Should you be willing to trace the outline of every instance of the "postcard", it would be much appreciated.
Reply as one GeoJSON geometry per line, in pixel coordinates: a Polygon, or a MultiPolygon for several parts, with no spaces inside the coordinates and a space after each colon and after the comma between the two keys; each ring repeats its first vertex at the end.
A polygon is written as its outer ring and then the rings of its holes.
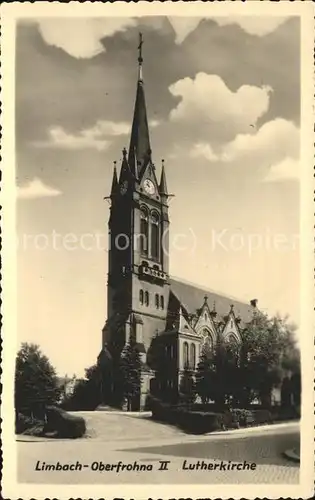
{"type": "Polygon", "coordinates": [[[175,499],[312,497],[314,482],[314,259],[314,7],[310,2],[69,2],[10,3],[2,5],[2,252],[3,388],[2,411],[3,494],[5,498],[175,499]]]}

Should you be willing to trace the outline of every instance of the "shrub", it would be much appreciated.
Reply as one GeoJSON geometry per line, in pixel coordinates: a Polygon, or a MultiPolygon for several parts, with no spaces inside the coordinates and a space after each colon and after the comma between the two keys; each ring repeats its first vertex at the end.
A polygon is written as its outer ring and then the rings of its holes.
{"type": "Polygon", "coordinates": [[[196,434],[202,434],[215,431],[221,429],[221,415],[215,413],[191,411],[187,410],[179,410],[179,426],[184,430],[196,434]]]}
{"type": "Polygon", "coordinates": [[[272,423],[273,421],[272,415],[270,411],[265,409],[261,409],[253,411],[254,419],[255,424],[263,424],[272,423]]]}
{"type": "Polygon", "coordinates": [[[245,427],[254,423],[254,418],[253,413],[251,410],[243,409],[231,409],[230,414],[231,412],[232,420],[232,424],[239,424],[239,426],[244,427],[245,427]]]}
{"type": "Polygon", "coordinates": [[[26,434],[39,435],[42,433],[44,425],[44,421],[39,420],[25,415],[21,413],[17,413],[16,415],[15,422],[15,433],[18,434],[26,434]]]}
{"type": "Polygon", "coordinates": [[[50,406],[46,408],[46,413],[47,421],[43,431],[46,433],[55,433],[55,437],[64,438],[77,438],[81,437],[85,434],[86,430],[86,426],[85,421],[82,417],[78,416],[74,416],[61,409],[54,406],[50,406]]]}
{"type": "Polygon", "coordinates": [[[285,408],[280,408],[273,412],[273,420],[278,421],[282,421],[299,419],[300,415],[297,409],[293,407],[285,408]]]}

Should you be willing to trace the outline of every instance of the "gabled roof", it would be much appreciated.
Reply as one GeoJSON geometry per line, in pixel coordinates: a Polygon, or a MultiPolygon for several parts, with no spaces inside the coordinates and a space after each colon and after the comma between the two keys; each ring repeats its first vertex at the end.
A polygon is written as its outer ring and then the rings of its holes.
{"type": "Polygon", "coordinates": [[[216,310],[219,317],[223,317],[228,315],[232,304],[234,305],[234,310],[236,317],[239,315],[243,324],[250,321],[252,319],[253,309],[249,303],[247,304],[235,299],[194,284],[172,278],[170,280],[171,290],[188,313],[192,314],[197,312],[195,311],[200,308],[204,302],[204,297],[207,296],[210,309],[212,308],[214,302],[216,310]]]}

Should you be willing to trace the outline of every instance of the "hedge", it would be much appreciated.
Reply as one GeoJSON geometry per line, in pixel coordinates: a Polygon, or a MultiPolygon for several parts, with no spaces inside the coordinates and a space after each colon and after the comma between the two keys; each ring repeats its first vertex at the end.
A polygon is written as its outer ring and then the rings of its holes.
{"type": "Polygon", "coordinates": [[[173,406],[163,402],[155,398],[150,398],[150,407],[153,419],[158,421],[176,425],[185,431],[197,434],[201,434],[218,430],[223,427],[223,415],[218,413],[211,412],[193,411],[184,407],[173,406]]]}
{"type": "Polygon", "coordinates": [[[53,433],[54,437],[65,438],[77,438],[81,437],[85,434],[86,430],[86,426],[85,421],[81,416],[74,416],[59,408],[54,406],[47,406],[46,409],[46,413],[47,421],[44,428],[44,433],[53,433]]]}
{"type": "Polygon", "coordinates": [[[173,405],[163,402],[156,398],[150,397],[150,407],[153,419],[179,426],[184,430],[191,432],[200,433],[210,432],[221,429],[223,430],[272,423],[276,420],[280,420],[294,418],[293,411],[289,412],[276,414],[266,409],[240,409],[238,408],[228,409],[224,412],[215,410],[215,405],[211,405],[195,404],[188,408],[180,405],[173,405]]]}

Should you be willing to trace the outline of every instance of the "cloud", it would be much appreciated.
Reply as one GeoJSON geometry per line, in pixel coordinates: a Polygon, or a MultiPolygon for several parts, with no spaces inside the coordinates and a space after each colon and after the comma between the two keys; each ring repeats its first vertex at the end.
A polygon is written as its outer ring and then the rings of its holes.
{"type": "Polygon", "coordinates": [[[23,186],[17,187],[17,197],[20,199],[28,200],[32,199],[58,196],[62,194],[62,192],[56,189],[46,185],[39,178],[35,178],[23,186]]]}
{"type": "Polygon", "coordinates": [[[270,158],[274,161],[279,161],[285,156],[292,158],[298,158],[299,154],[299,129],[293,123],[281,118],[278,118],[262,125],[260,129],[255,134],[240,134],[232,141],[224,146],[221,153],[221,160],[227,162],[252,160],[254,155],[256,160],[263,161],[264,157],[270,158]]]}
{"type": "Polygon", "coordinates": [[[150,128],[155,128],[159,126],[161,122],[159,121],[161,120],[153,119],[151,121],[150,119],[148,124],[150,128]]]}
{"type": "Polygon", "coordinates": [[[227,16],[217,17],[211,18],[220,26],[225,26],[233,24],[240,26],[243,30],[249,34],[259,36],[264,36],[271,33],[277,29],[280,25],[289,19],[289,17],[271,16],[267,16],[263,17],[258,15],[256,16],[227,16]]]}
{"type": "Polygon", "coordinates": [[[101,42],[102,38],[111,36],[118,32],[124,31],[129,27],[137,25],[137,20],[133,18],[115,17],[109,18],[58,18],[37,19],[39,30],[44,40],[48,45],[52,45],[61,48],[70,55],[76,58],[90,58],[106,50],[104,46],[101,42]]]}
{"type": "MultiPolygon", "coordinates": [[[[142,18],[109,17],[105,18],[56,18],[36,19],[41,35],[46,43],[60,48],[73,57],[78,58],[90,58],[106,50],[105,46],[100,42],[103,38],[111,36],[118,32],[126,31],[128,28],[137,26],[143,22],[142,18]]],[[[175,32],[175,44],[181,44],[187,37],[187,36],[197,28],[202,20],[206,19],[210,19],[214,21],[220,26],[235,24],[239,25],[244,31],[252,35],[263,36],[272,32],[288,18],[284,17],[232,16],[225,16],[212,18],[194,17],[169,16],[168,19],[175,32]]],[[[156,26],[151,23],[147,20],[144,24],[150,25],[163,32],[165,25],[161,22],[155,23],[156,26]]]]}
{"type": "Polygon", "coordinates": [[[264,36],[274,31],[289,18],[287,17],[278,17],[268,16],[263,17],[259,16],[233,16],[211,17],[191,17],[169,16],[168,19],[172,26],[176,34],[175,43],[180,44],[186,39],[188,35],[194,31],[199,25],[201,21],[209,19],[216,22],[220,26],[222,27],[235,24],[242,28],[242,30],[251,35],[264,36]]]}
{"type": "Polygon", "coordinates": [[[129,123],[125,122],[116,122],[104,120],[98,120],[94,126],[90,129],[85,130],[80,133],[86,136],[86,137],[90,137],[95,138],[105,136],[116,136],[125,135],[130,132],[130,127],[129,123]]]}
{"type": "Polygon", "coordinates": [[[187,125],[202,134],[211,133],[211,137],[223,136],[226,140],[228,136],[233,137],[239,132],[247,131],[251,125],[255,125],[258,119],[266,113],[269,107],[271,88],[267,86],[261,87],[243,85],[234,92],[228,88],[220,76],[203,73],[198,73],[194,79],[187,77],[172,84],[169,89],[172,95],[181,99],[175,108],[171,110],[169,117],[171,121],[187,125]]]}
{"type": "Polygon", "coordinates": [[[168,19],[172,26],[175,32],[176,37],[174,42],[177,44],[181,44],[186,38],[189,34],[195,30],[203,18],[197,17],[189,17],[169,16],[168,19]]]}
{"type": "MultiPolygon", "coordinates": [[[[48,132],[48,140],[40,141],[33,141],[32,146],[39,148],[53,148],[73,150],[84,149],[95,149],[101,151],[106,150],[112,142],[106,138],[111,137],[126,135],[130,133],[131,127],[129,123],[125,122],[116,122],[104,120],[98,120],[91,128],[82,130],[75,134],[69,133],[60,126],[51,127],[48,132]]],[[[160,125],[160,120],[151,120],[149,123],[150,128],[154,128],[160,125]]]]}
{"type": "Polygon", "coordinates": [[[85,129],[75,134],[69,133],[59,126],[51,127],[48,132],[48,140],[44,141],[37,141],[33,142],[33,146],[40,148],[55,148],[72,150],[85,149],[95,149],[101,151],[106,150],[109,146],[111,142],[106,137],[118,136],[128,134],[130,130],[130,124],[123,122],[115,122],[103,120],[98,120],[95,125],[88,129],[85,129]]]}
{"type": "Polygon", "coordinates": [[[299,178],[299,155],[300,131],[293,123],[283,119],[279,118],[262,125],[257,131],[250,134],[238,134],[235,139],[223,145],[214,152],[212,146],[208,143],[196,143],[190,151],[190,156],[195,157],[201,157],[210,162],[219,162],[226,165],[231,164],[234,168],[243,167],[251,169],[249,170],[261,171],[265,182],[272,182],[299,178]]]}
{"type": "Polygon", "coordinates": [[[110,146],[110,141],[96,138],[91,135],[90,130],[86,130],[78,133],[77,135],[68,133],[61,127],[52,127],[48,132],[49,140],[39,141],[33,141],[32,144],[34,147],[41,148],[52,148],[69,150],[88,149],[95,149],[99,151],[105,150],[110,146]]]}
{"type": "Polygon", "coordinates": [[[212,148],[210,144],[202,143],[198,143],[193,146],[193,147],[190,153],[190,156],[194,158],[201,157],[205,158],[209,161],[216,161],[218,160],[218,156],[214,153],[212,148]]]}
{"type": "Polygon", "coordinates": [[[272,165],[268,173],[264,179],[264,182],[277,182],[289,180],[300,180],[300,165],[298,161],[288,157],[285,158],[285,159],[276,164],[272,165]]]}

